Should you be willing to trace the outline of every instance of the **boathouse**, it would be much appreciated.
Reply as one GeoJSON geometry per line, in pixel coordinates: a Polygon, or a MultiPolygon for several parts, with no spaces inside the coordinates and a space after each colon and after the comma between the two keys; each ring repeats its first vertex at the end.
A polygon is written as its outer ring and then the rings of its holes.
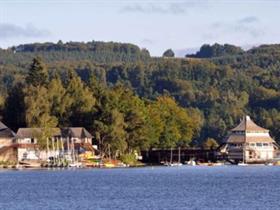
{"type": "Polygon", "coordinates": [[[17,133],[15,142],[17,143],[18,160],[45,160],[51,157],[58,156],[62,153],[65,154],[69,153],[74,152],[78,154],[83,151],[88,151],[95,152],[92,143],[92,136],[85,128],[81,127],[67,127],[65,128],[50,128],[48,132],[52,134],[47,143],[47,149],[44,151],[40,151],[38,144],[39,137],[42,135],[43,130],[40,128],[19,128],[17,133]]]}
{"type": "Polygon", "coordinates": [[[266,163],[272,161],[275,157],[279,147],[276,143],[271,137],[268,130],[259,126],[255,124],[249,116],[245,116],[237,127],[233,128],[230,133],[226,140],[225,151],[226,151],[228,160],[237,163],[241,162],[250,163],[266,163]]]}

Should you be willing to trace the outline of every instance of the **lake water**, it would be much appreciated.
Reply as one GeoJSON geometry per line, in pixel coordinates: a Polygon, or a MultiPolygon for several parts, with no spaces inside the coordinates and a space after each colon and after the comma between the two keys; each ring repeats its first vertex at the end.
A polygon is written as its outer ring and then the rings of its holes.
{"type": "Polygon", "coordinates": [[[264,166],[257,166],[241,167],[235,166],[203,167],[184,167],[158,167],[115,169],[102,169],[60,170],[53,171],[47,170],[6,171],[4,170],[0,171],[0,209],[7,210],[11,209],[16,210],[31,209],[40,210],[80,209],[78,210],[96,209],[168,209],[172,210],[183,209],[280,209],[280,167],[264,166]]]}

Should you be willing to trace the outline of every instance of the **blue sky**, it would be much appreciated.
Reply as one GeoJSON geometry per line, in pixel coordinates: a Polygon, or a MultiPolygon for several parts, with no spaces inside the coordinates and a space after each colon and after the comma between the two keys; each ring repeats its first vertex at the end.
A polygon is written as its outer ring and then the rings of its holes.
{"type": "Polygon", "coordinates": [[[15,45],[25,43],[50,41],[55,42],[59,40],[68,41],[88,41],[92,40],[126,42],[137,44],[142,48],[146,48],[154,55],[161,55],[165,49],[172,48],[179,56],[188,51],[193,51],[205,43],[229,43],[245,47],[255,46],[266,43],[280,43],[280,1],[274,0],[179,0],[57,0],[0,0],[0,47],[4,48],[15,45]]]}

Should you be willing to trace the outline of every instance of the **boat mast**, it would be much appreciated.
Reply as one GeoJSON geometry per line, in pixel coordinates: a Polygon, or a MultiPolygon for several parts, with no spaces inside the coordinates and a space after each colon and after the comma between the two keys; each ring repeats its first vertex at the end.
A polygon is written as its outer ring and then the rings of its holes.
{"type": "Polygon", "coordinates": [[[47,160],[49,160],[49,138],[47,136],[47,160]]]}
{"type": "Polygon", "coordinates": [[[60,160],[59,156],[60,150],[59,145],[59,141],[57,137],[56,138],[56,147],[57,147],[56,151],[56,155],[58,163],[59,164],[60,164],[60,160]]]}
{"type": "Polygon", "coordinates": [[[178,163],[181,163],[181,147],[179,147],[178,150],[178,163]]]}
{"type": "Polygon", "coordinates": [[[171,146],[170,151],[170,162],[171,164],[173,160],[173,156],[172,158],[173,154],[173,150],[171,146]]]}
{"type": "Polygon", "coordinates": [[[75,163],[75,151],[74,140],[75,139],[71,138],[72,142],[72,149],[73,159],[73,163],[75,163]]]}
{"type": "Polygon", "coordinates": [[[69,159],[69,152],[70,148],[69,141],[69,136],[67,136],[67,156],[69,159]]]}
{"type": "Polygon", "coordinates": [[[55,152],[54,154],[55,150],[54,143],[54,138],[50,139],[52,140],[52,156],[55,163],[55,152]]]}

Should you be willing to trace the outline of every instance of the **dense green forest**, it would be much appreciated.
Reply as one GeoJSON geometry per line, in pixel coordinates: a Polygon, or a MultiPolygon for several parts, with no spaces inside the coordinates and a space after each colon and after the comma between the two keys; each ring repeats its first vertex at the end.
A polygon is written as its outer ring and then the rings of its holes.
{"type": "Polygon", "coordinates": [[[174,58],[171,50],[166,51],[163,57],[151,57],[148,51],[131,44],[96,42],[80,43],[76,42],[64,43],[60,41],[56,44],[50,43],[21,45],[4,50],[0,50],[0,114],[3,121],[13,129],[25,126],[84,126],[92,132],[105,153],[112,151],[115,156],[141,149],[146,149],[152,147],[199,146],[205,145],[205,141],[211,142],[215,141],[222,143],[229,129],[235,126],[240,120],[244,114],[249,114],[259,124],[271,130],[271,135],[280,142],[280,45],[264,45],[245,51],[238,47],[231,45],[203,45],[195,55],[186,55],[186,58],[174,58]]]}

